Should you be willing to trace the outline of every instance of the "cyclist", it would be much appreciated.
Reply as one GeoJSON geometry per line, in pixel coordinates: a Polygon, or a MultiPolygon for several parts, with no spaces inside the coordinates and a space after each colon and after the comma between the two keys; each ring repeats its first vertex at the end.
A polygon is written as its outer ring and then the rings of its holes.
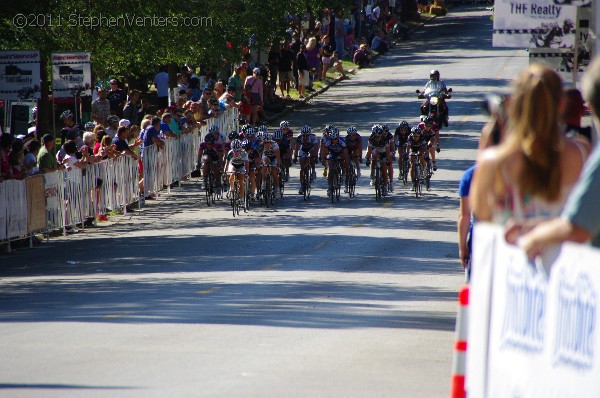
{"type": "Polygon", "coordinates": [[[209,130],[209,135],[212,135],[213,139],[214,148],[215,148],[219,155],[219,160],[223,162],[224,156],[224,146],[225,136],[221,134],[220,135],[220,130],[218,125],[214,124],[216,125],[211,126],[209,130]]]}
{"type": "Polygon", "coordinates": [[[324,165],[326,162],[330,172],[328,176],[328,196],[332,195],[334,190],[333,183],[333,174],[331,171],[335,167],[334,162],[339,159],[343,160],[342,165],[343,175],[345,175],[345,188],[344,192],[348,194],[348,150],[344,139],[339,137],[339,130],[332,126],[329,130],[328,139],[323,145],[321,156],[321,160],[324,165]]]}
{"type": "Polygon", "coordinates": [[[345,140],[347,146],[350,159],[355,162],[357,174],[357,178],[361,176],[360,166],[358,166],[362,163],[363,151],[362,142],[362,138],[355,127],[353,125],[347,129],[347,134],[345,140]]]}
{"type": "Polygon", "coordinates": [[[209,168],[210,166],[215,176],[216,188],[221,188],[221,173],[219,165],[220,163],[220,159],[218,151],[215,147],[214,142],[214,137],[211,133],[205,137],[204,142],[200,146],[200,156],[202,160],[202,174],[204,177],[204,186],[207,187],[208,185],[208,174],[209,168]]]}
{"type": "Polygon", "coordinates": [[[252,147],[252,143],[247,139],[242,140],[242,147],[246,152],[248,156],[249,162],[249,167],[247,171],[247,178],[249,178],[250,188],[250,199],[254,201],[256,192],[256,172],[260,165],[260,155],[256,149],[252,147]]]}
{"type": "Polygon", "coordinates": [[[390,147],[390,152],[392,160],[388,164],[388,177],[389,175],[388,190],[393,193],[393,160],[395,160],[396,150],[394,135],[391,133],[388,125],[384,124],[382,127],[385,138],[389,143],[390,147]]]}
{"type": "Polygon", "coordinates": [[[243,150],[242,143],[238,139],[234,139],[231,143],[231,149],[226,156],[226,161],[224,171],[229,174],[229,184],[233,189],[235,180],[235,171],[243,174],[239,179],[240,198],[245,198],[245,181],[247,170],[249,170],[249,158],[247,152],[243,150]]]}
{"type": "Polygon", "coordinates": [[[273,174],[274,192],[275,196],[279,195],[279,167],[278,167],[281,163],[281,159],[279,146],[273,140],[270,134],[268,134],[264,140],[262,151],[262,176],[263,181],[267,172],[267,168],[265,166],[269,165],[273,166],[271,169],[273,174]]]}
{"type": "Polygon", "coordinates": [[[290,126],[290,122],[285,120],[280,123],[280,129],[282,132],[284,137],[286,137],[291,146],[291,153],[293,153],[295,148],[295,144],[294,135],[293,131],[292,131],[289,126],[290,126]]]}
{"type": "MultiPolygon", "coordinates": [[[[298,157],[300,157],[300,182],[304,181],[304,167],[306,166],[306,162],[310,161],[312,172],[311,179],[313,182],[316,177],[315,164],[318,151],[318,140],[315,134],[313,134],[311,129],[308,125],[304,125],[301,129],[300,135],[295,140],[296,142],[294,154],[294,163],[298,162],[298,157]]],[[[304,195],[305,186],[302,185],[299,191],[299,194],[304,195]]]]}
{"type": "Polygon", "coordinates": [[[435,153],[437,151],[439,154],[440,150],[439,129],[438,125],[434,122],[434,118],[430,116],[426,116],[419,126],[428,144],[428,148],[430,157],[432,161],[433,170],[436,171],[437,169],[435,153]],[[435,144],[435,150],[433,149],[435,144]]]}
{"type": "Polygon", "coordinates": [[[381,172],[384,184],[384,190],[383,194],[387,195],[387,183],[388,185],[387,172],[388,169],[387,164],[391,162],[390,146],[386,135],[384,135],[382,127],[379,125],[374,125],[372,128],[372,133],[368,141],[367,153],[365,157],[367,162],[367,166],[371,165],[371,180],[370,184],[374,185],[375,167],[375,161],[370,165],[371,156],[381,159],[381,172]]]}
{"type": "Polygon", "coordinates": [[[276,142],[280,149],[280,153],[282,161],[283,170],[282,171],[282,177],[285,183],[289,180],[289,168],[291,164],[292,152],[290,143],[287,138],[280,129],[274,130],[273,137],[274,141],[276,142]]]}
{"type": "MultiPolygon", "coordinates": [[[[398,153],[398,166],[399,170],[402,170],[402,164],[404,157],[409,155],[406,151],[406,143],[411,131],[410,124],[406,121],[402,121],[396,129],[394,135],[394,139],[395,143],[398,153]]],[[[404,177],[400,174],[397,178],[400,180],[404,177]]]]}
{"type": "Polygon", "coordinates": [[[228,154],[231,149],[231,146],[234,140],[239,139],[239,134],[234,130],[228,134],[228,137],[229,141],[224,143],[223,145],[224,147],[224,152],[228,154]]]}
{"type": "Polygon", "coordinates": [[[411,166],[411,181],[414,182],[415,178],[421,178],[415,175],[415,165],[418,156],[418,160],[421,165],[422,170],[424,170],[425,164],[425,154],[427,145],[427,141],[425,139],[419,126],[415,126],[411,129],[411,133],[408,137],[406,145],[406,151],[409,153],[411,166]]]}
{"type": "MultiPolygon", "coordinates": [[[[321,158],[322,156],[323,151],[325,142],[328,140],[330,131],[333,126],[329,125],[326,125],[323,130],[323,133],[320,139],[319,144],[319,152],[318,157],[321,158]]],[[[323,177],[327,177],[327,164],[324,164],[323,173],[323,177]]]]}

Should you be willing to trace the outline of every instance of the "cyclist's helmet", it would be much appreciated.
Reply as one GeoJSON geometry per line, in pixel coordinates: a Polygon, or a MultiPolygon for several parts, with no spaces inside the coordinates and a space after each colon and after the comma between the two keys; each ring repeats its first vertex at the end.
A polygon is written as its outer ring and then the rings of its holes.
{"type": "Polygon", "coordinates": [[[285,121],[280,122],[280,128],[283,129],[288,129],[290,125],[289,121],[283,120],[285,121]]]}
{"type": "Polygon", "coordinates": [[[115,115],[110,115],[112,116],[108,116],[107,120],[110,124],[114,123],[118,123],[120,119],[119,118],[119,117],[115,115]]]}
{"type": "Polygon", "coordinates": [[[250,149],[251,147],[251,142],[246,139],[245,138],[242,142],[242,147],[246,150],[250,149]]]}
{"type": "Polygon", "coordinates": [[[204,142],[208,144],[214,144],[214,139],[213,135],[208,134],[210,135],[206,135],[204,139],[204,142]]]}
{"type": "Polygon", "coordinates": [[[331,130],[334,127],[331,125],[326,125],[324,128],[324,132],[325,134],[329,134],[331,130]]]}
{"type": "Polygon", "coordinates": [[[259,130],[256,134],[256,139],[257,141],[261,141],[265,140],[266,136],[265,138],[266,134],[264,132],[260,131],[259,130]]]}
{"type": "Polygon", "coordinates": [[[386,124],[385,124],[381,126],[382,129],[384,133],[390,132],[389,131],[389,126],[386,124]]]}
{"type": "Polygon", "coordinates": [[[228,137],[230,141],[234,141],[234,140],[238,139],[239,136],[238,133],[234,130],[228,134],[228,137]]]}
{"type": "Polygon", "coordinates": [[[240,129],[240,133],[241,132],[245,134],[247,132],[248,128],[252,127],[248,124],[244,124],[240,129]]]}
{"type": "Polygon", "coordinates": [[[254,139],[256,136],[256,131],[253,127],[249,126],[246,131],[245,134],[246,137],[250,139],[254,139]]]}
{"type": "Polygon", "coordinates": [[[423,119],[425,126],[431,126],[434,122],[434,118],[432,116],[428,116],[423,119]]]}
{"type": "Polygon", "coordinates": [[[402,121],[399,125],[400,130],[410,130],[410,126],[408,122],[406,121],[402,121]]]}
{"type": "Polygon", "coordinates": [[[301,129],[301,134],[304,135],[308,135],[312,133],[310,126],[306,125],[304,125],[301,129]]]}
{"type": "Polygon", "coordinates": [[[265,138],[264,136],[264,141],[265,143],[269,142],[267,143],[272,143],[273,141],[273,139],[272,134],[264,134],[265,138]]]}
{"type": "Polygon", "coordinates": [[[358,132],[355,126],[352,126],[347,129],[347,134],[357,134],[358,132]]]}
{"type": "Polygon", "coordinates": [[[259,132],[267,133],[268,132],[268,128],[267,126],[263,124],[264,125],[259,126],[258,129],[259,132]]]}
{"type": "Polygon", "coordinates": [[[329,134],[329,138],[333,140],[339,138],[339,130],[337,128],[333,127],[330,130],[329,134]]]}
{"type": "Polygon", "coordinates": [[[430,79],[437,78],[439,81],[440,77],[440,73],[439,70],[435,69],[434,69],[430,71],[430,79]]]}
{"type": "Polygon", "coordinates": [[[238,139],[234,139],[231,145],[232,150],[236,152],[237,152],[241,151],[243,146],[242,145],[242,141],[241,143],[238,139]]]}
{"type": "Polygon", "coordinates": [[[418,126],[414,126],[411,130],[411,133],[414,134],[420,135],[421,134],[421,130],[418,126]]]}
{"type": "Polygon", "coordinates": [[[379,135],[383,133],[381,126],[376,124],[377,125],[373,125],[372,129],[372,133],[375,135],[379,135]]]}
{"type": "Polygon", "coordinates": [[[280,129],[276,129],[273,134],[273,139],[278,140],[284,139],[283,138],[283,133],[280,129]]]}
{"type": "Polygon", "coordinates": [[[219,125],[214,125],[210,127],[209,132],[210,133],[219,133],[220,131],[219,127],[217,126],[219,125]]]}
{"type": "Polygon", "coordinates": [[[60,119],[72,118],[73,117],[73,113],[69,110],[65,110],[67,111],[62,112],[60,116],[60,119]]]}
{"type": "Polygon", "coordinates": [[[85,123],[85,126],[84,126],[86,130],[88,129],[92,129],[92,131],[95,127],[95,123],[91,121],[87,121],[89,122],[85,123]]]}

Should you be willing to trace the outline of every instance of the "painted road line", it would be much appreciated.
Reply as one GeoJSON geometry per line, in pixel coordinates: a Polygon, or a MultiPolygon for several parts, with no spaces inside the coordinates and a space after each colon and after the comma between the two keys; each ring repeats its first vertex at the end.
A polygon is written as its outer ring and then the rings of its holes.
{"type": "Polygon", "coordinates": [[[119,313],[106,315],[101,318],[105,319],[111,319],[120,318],[131,314],[131,312],[123,312],[119,313]]]}
{"type": "Polygon", "coordinates": [[[212,293],[217,291],[221,289],[218,287],[213,287],[205,290],[201,290],[194,293],[196,294],[201,295],[204,295],[212,293]]]}

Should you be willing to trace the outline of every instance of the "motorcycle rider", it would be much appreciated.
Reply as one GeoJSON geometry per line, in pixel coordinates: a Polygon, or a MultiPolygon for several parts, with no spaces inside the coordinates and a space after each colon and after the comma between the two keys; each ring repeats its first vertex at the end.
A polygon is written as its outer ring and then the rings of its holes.
{"type": "MultiPolygon", "coordinates": [[[[444,81],[440,79],[440,73],[438,69],[434,69],[430,71],[430,79],[424,87],[423,91],[419,94],[418,98],[426,99],[430,93],[437,92],[444,94],[439,98],[440,102],[440,109],[442,112],[442,118],[444,126],[448,127],[448,108],[445,99],[447,98],[451,98],[450,91],[448,90],[444,81]]],[[[426,100],[421,107],[421,114],[426,115],[428,114],[427,110],[428,100],[426,100]]]]}

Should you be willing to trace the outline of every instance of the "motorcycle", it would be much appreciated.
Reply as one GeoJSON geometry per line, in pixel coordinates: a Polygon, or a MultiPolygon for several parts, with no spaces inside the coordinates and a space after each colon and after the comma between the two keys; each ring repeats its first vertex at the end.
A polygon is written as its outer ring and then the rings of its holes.
{"type": "Polygon", "coordinates": [[[448,127],[448,121],[447,117],[448,111],[447,105],[445,100],[451,98],[452,88],[448,89],[448,93],[444,92],[441,87],[441,85],[433,85],[424,92],[419,91],[421,90],[416,90],[417,98],[426,100],[421,106],[421,120],[428,116],[432,116],[440,129],[444,126],[448,127]]]}

